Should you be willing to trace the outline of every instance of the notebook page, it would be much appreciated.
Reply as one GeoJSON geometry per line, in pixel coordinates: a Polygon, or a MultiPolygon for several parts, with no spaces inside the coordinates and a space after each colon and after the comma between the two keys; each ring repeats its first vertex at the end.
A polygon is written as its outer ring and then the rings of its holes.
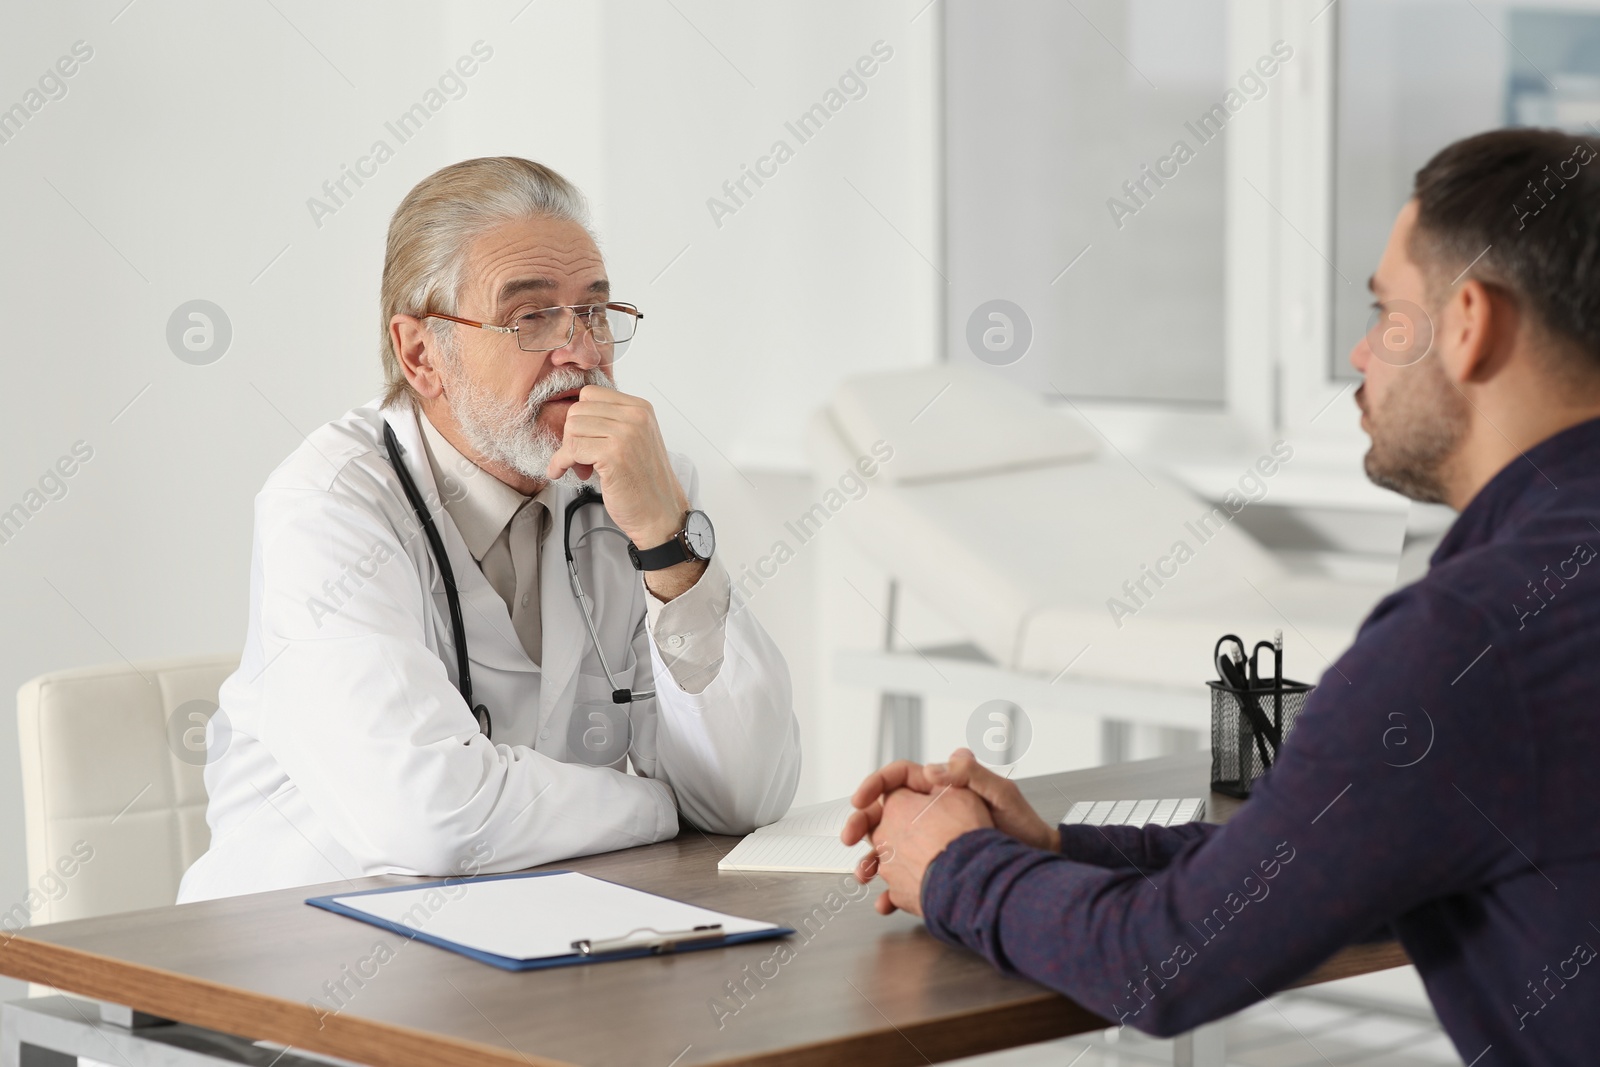
{"type": "Polygon", "coordinates": [[[837,837],[843,829],[846,819],[854,809],[848,797],[792,809],[788,814],[776,822],[757,829],[756,834],[820,835],[837,837]]]}
{"type": "Polygon", "coordinates": [[[835,835],[807,835],[765,834],[758,832],[748,836],[719,862],[718,870],[812,873],[848,873],[854,869],[859,859],[870,851],[870,845],[863,841],[851,846],[843,845],[835,835]]]}

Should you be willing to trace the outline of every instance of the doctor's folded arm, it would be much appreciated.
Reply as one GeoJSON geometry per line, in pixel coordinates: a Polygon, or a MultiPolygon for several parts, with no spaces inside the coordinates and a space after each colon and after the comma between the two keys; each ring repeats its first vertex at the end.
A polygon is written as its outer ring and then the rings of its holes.
{"type": "Polygon", "coordinates": [[[505,871],[668,839],[685,827],[741,835],[782,815],[792,802],[800,767],[799,735],[785,658],[731,587],[690,461],[667,451],[649,403],[620,390],[614,368],[644,316],[613,293],[578,189],[540,164],[510,157],[472,159],[438,171],[411,190],[391,220],[381,288],[385,392],[314,431],[270,476],[255,501],[248,629],[243,662],[221,688],[205,774],[211,846],[183,876],[180,902],[386,873],[438,876],[505,871]]]}

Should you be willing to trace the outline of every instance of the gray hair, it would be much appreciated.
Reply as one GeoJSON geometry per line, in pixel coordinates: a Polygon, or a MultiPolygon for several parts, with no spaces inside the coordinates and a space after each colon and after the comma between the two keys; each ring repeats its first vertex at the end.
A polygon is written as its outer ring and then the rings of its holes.
{"type": "MultiPolygon", "coordinates": [[[[468,249],[479,236],[503,223],[523,218],[549,218],[577,223],[594,236],[587,203],[579,190],[558,173],[538,163],[517,157],[485,157],[462,161],[439,170],[417,184],[396,209],[389,226],[380,294],[385,405],[413,393],[393,345],[390,323],[394,314],[456,313],[468,249]]],[[[449,351],[454,351],[447,321],[429,320],[429,324],[449,351]]]]}

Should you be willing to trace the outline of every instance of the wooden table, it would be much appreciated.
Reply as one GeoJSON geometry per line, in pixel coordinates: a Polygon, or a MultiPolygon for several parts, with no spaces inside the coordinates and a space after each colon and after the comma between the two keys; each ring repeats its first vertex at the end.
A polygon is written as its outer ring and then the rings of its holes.
{"type": "MultiPolygon", "coordinates": [[[[715,863],[737,840],[687,830],[673,841],[554,865],[739,915],[779,922],[807,931],[787,940],[793,958],[771,964],[777,942],[762,942],[656,958],[512,974],[306,905],[307,896],[418,881],[388,876],[31,927],[0,949],[0,973],[195,1026],[371,1064],[674,1067],[713,1064],[808,1065],[832,1064],[919,1065],[1105,1028],[1106,1020],[1037,984],[1000,976],[979,956],[941,944],[912,916],[879,917],[870,904],[882,885],[848,896],[849,876],[718,873],[715,863]],[[345,992],[331,998],[327,983],[343,984],[345,992]]],[[[1022,791],[1047,818],[1060,817],[1076,799],[1206,796],[1210,757],[1202,753],[1021,780],[1022,791]]],[[[1343,951],[1301,982],[1305,984],[1401,965],[1407,958],[1393,943],[1343,951]]],[[[1211,794],[1207,819],[1224,822],[1238,802],[1211,794]]]]}

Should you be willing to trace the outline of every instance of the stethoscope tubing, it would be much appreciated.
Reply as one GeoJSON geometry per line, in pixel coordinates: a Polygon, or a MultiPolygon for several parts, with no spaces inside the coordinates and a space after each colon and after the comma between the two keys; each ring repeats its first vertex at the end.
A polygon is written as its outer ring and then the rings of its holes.
{"type": "Polygon", "coordinates": [[[492,723],[486,707],[480,704],[474,706],[464,623],[458,590],[452,567],[433,519],[418,489],[402,459],[403,451],[390,425],[385,421],[384,434],[391,464],[400,480],[402,487],[418,518],[430,547],[430,553],[439,569],[446,592],[458,669],[458,689],[486,737],[491,736],[492,723]]]}
{"type": "MultiPolygon", "coordinates": [[[[483,703],[474,704],[466,635],[458,588],[448,556],[431,514],[402,458],[404,454],[391,425],[385,421],[384,436],[390,462],[426,536],[432,558],[439,569],[446,594],[457,664],[457,687],[485,736],[492,739],[492,717],[483,703]]],[[[586,487],[568,504],[564,518],[563,547],[571,586],[616,704],[623,704],[655,696],[655,690],[636,691],[619,685],[601,645],[593,616],[592,603],[582,586],[572,552],[571,529],[574,514],[581,507],[589,503],[604,504],[601,494],[586,487]]]]}

